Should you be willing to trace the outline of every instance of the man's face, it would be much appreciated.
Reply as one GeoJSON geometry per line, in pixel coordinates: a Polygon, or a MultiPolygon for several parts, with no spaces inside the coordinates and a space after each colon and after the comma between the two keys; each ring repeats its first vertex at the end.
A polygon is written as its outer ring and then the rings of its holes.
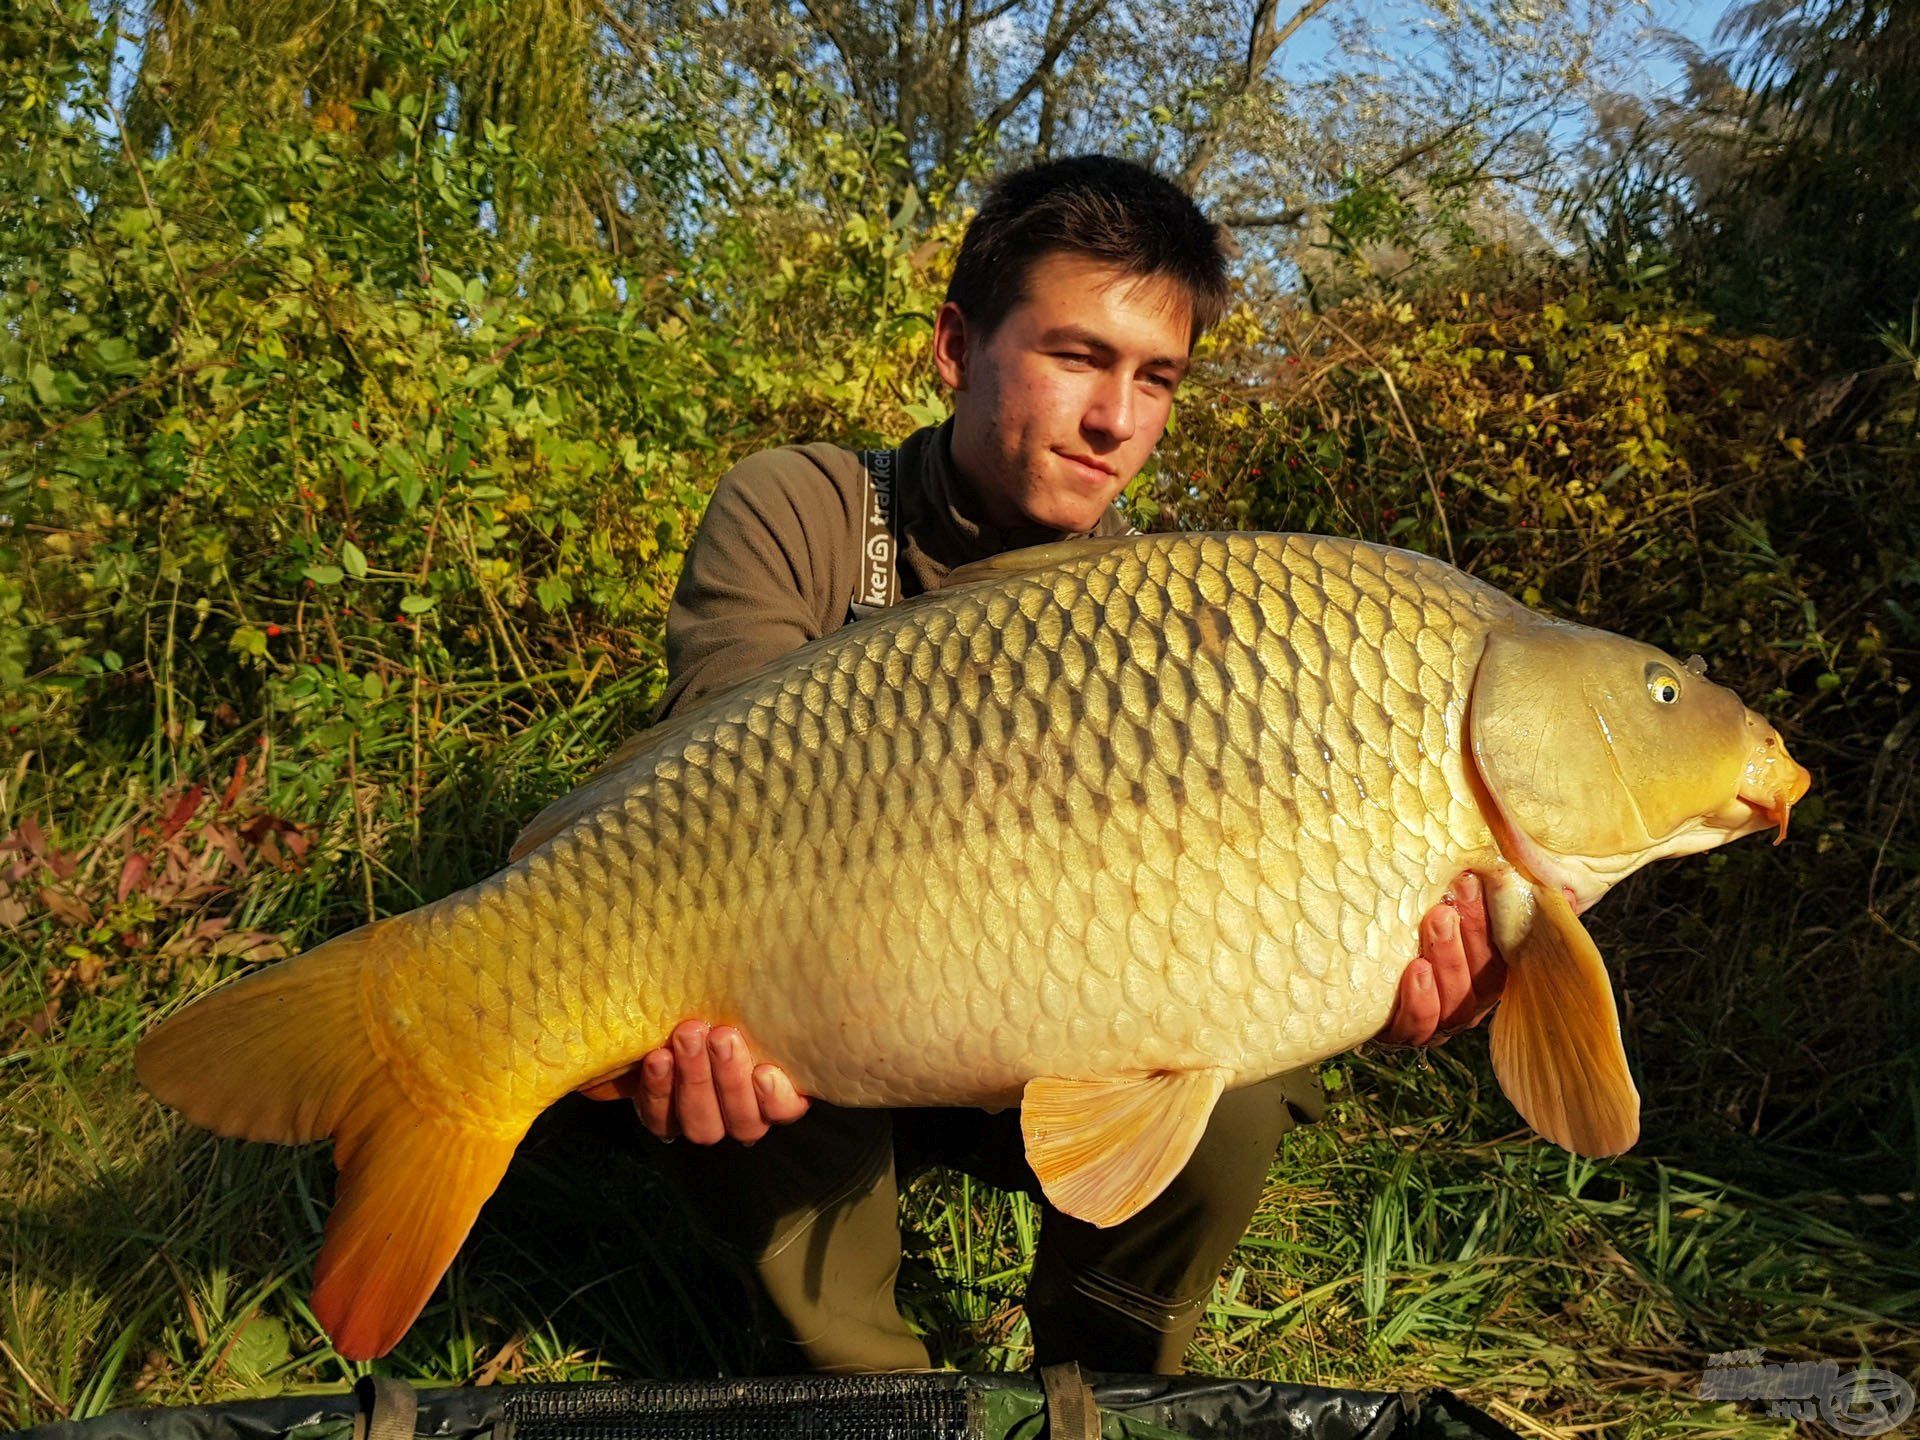
{"type": "Polygon", "coordinates": [[[1073,251],[1046,254],[1029,270],[1022,298],[984,341],[969,329],[957,306],[945,304],[936,323],[935,359],[943,379],[954,391],[953,461],[980,493],[990,519],[1002,526],[1025,524],[1072,532],[1088,532],[1143,465],[1164,431],[1175,390],[1188,365],[1190,305],[1177,281],[1133,276],[1073,251]]]}

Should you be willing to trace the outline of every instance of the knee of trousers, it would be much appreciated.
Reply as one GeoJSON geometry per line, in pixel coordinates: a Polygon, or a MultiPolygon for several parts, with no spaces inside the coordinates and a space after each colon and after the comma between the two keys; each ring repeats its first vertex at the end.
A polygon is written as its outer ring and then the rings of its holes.
{"type": "Polygon", "coordinates": [[[668,1147],[661,1167],[708,1232],[754,1280],[781,1333],[808,1369],[832,1372],[928,1369],[928,1352],[902,1319],[893,1295],[901,1254],[889,1115],[885,1112],[816,1105],[800,1122],[779,1128],[754,1146],[668,1147]]]}
{"type": "Polygon", "coordinates": [[[1165,1287],[1145,1288],[1099,1268],[1064,1263],[1044,1248],[1036,1257],[1026,1302],[1030,1320],[1037,1331],[1047,1329],[1052,1319],[1078,1313],[1081,1319],[1067,1322],[1070,1328],[1084,1328],[1089,1322],[1107,1328],[1117,1323],[1129,1329],[1155,1332],[1162,1335],[1191,1334],[1204,1308],[1214,1277],[1211,1273],[1187,1294],[1165,1294],[1165,1287]],[[1104,1319],[1089,1321],[1090,1313],[1108,1312],[1104,1319]]]}

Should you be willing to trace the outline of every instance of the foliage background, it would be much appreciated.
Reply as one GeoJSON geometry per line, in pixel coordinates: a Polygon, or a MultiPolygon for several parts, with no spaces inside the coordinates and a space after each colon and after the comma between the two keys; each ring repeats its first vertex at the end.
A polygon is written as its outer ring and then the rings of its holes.
{"type": "MultiPolygon", "coordinates": [[[[628,6],[555,0],[161,3],[137,15],[73,0],[14,0],[0,26],[0,540],[0,1217],[0,1424],[345,1380],[303,1302],[328,1166],[181,1132],[132,1082],[130,1044],[153,1010],[250,964],[462,887],[497,867],[517,826],[643,722],[660,683],[660,627],[681,554],[717,475],[748,450],[795,439],[887,442],[945,413],[924,344],[976,183],[1001,163],[1098,144],[1181,174],[1241,238],[1246,302],[1212,338],[1159,456],[1126,497],[1142,525],[1321,529],[1431,550],[1548,609],[1693,652],[1781,724],[1817,783],[1785,847],[1744,846],[1641,875],[1596,915],[1649,1114],[1639,1150],[1596,1167],[1527,1142],[1492,1082],[1480,1033],[1425,1058],[1366,1050],[1327,1065],[1335,1115],[1290,1137],[1192,1358],[1199,1368],[1370,1386],[1447,1382],[1531,1432],[1777,1430],[1778,1420],[1691,1396],[1708,1353],[1735,1348],[1919,1369],[1920,833],[1913,816],[1920,722],[1920,193],[1896,151],[1920,107],[1914,9],[1883,0],[1757,6],[1736,17],[1726,53],[1692,55],[1688,95],[1659,103],[1608,90],[1620,12],[1560,5],[1420,10],[1433,45],[1410,59],[1355,14],[1333,59],[1290,69],[1284,48],[1331,3],[1140,13],[1118,6],[628,6]]],[[[743,1370],[765,1356],[724,1272],[633,1156],[614,1157],[589,1106],[536,1135],[391,1372],[447,1380],[743,1370]]],[[[1025,1203],[933,1175],[913,1189],[905,1302],[954,1364],[1023,1363],[1019,1298],[1034,1218],[1025,1203]]]]}

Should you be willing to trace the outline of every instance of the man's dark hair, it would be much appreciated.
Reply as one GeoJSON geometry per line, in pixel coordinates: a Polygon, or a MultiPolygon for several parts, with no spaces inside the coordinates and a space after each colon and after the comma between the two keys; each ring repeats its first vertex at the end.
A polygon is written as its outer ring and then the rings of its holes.
{"type": "Polygon", "coordinates": [[[994,183],[964,235],[947,296],[983,336],[991,333],[1022,298],[1031,267],[1046,254],[1064,250],[1083,254],[1133,276],[1170,278],[1184,290],[1190,302],[1190,344],[1221,317],[1229,294],[1222,234],[1178,187],[1138,163],[1108,156],[1087,155],[1048,162],[1008,174],[994,183]]]}

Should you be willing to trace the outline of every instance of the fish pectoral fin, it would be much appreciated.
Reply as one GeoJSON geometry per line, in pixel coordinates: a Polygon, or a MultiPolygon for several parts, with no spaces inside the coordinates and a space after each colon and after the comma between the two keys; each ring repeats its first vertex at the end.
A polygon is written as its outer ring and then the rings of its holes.
{"type": "Polygon", "coordinates": [[[1021,1123],[1027,1157],[1049,1201],[1065,1213],[1100,1227],[1114,1226],[1139,1212],[1164,1190],[1189,1160],[1226,1085],[1227,1070],[1213,1067],[1190,1071],[1170,1071],[1118,1079],[1086,1080],[1040,1077],[1026,1083],[1021,1106],[1021,1123]]]}
{"type": "Polygon", "coordinates": [[[1506,988],[1492,1020],[1491,1056],[1502,1090],[1532,1129],[1563,1148],[1590,1157],[1614,1156],[1630,1148],[1639,1138],[1639,1097],[1627,1063],[1608,975],[1598,950],[1561,892],[1517,879],[1494,894],[1490,908],[1495,937],[1507,967],[1506,988]]]}

